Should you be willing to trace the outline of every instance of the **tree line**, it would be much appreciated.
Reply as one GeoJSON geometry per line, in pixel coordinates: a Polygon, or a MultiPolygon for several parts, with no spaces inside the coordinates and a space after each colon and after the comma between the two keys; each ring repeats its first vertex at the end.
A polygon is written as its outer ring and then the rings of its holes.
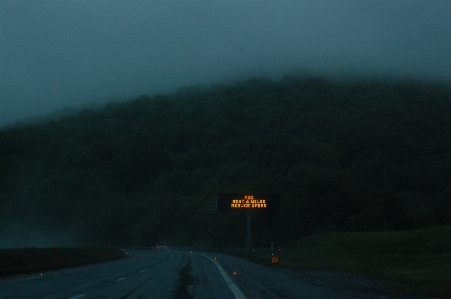
{"type": "Polygon", "coordinates": [[[5,232],[10,221],[37,221],[46,226],[68,227],[78,232],[82,241],[96,241],[132,245],[149,245],[161,239],[174,244],[200,244],[222,246],[243,244],[245,236],[245,216],[241,212],[208,211],[207,207],[211,197],[219,193],[236,192],[276,192],[282,194],[281,210],[253,213],[253,238],[256,245],[273,241],[284,242],[317,232],[407,229],[451,223],[451,92],[446,84],[409,80],[396,81],[372,79],[334,81],[323,77],[285,76],[279,80],[255,78],[229,85],[219,84],[210,87],[196,86],[184,87],[169,95],[141,96],[131,101],[110,104],[98,109],[86,109],[74,116],[66,116],[45,123],[3,128],[0,132],[0,223],[5,232]]]}

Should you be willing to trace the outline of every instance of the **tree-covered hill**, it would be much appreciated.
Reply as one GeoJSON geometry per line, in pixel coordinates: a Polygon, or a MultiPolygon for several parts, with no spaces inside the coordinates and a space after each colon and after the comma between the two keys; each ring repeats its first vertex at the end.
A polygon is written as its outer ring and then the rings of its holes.
{"type": "Polygon", "coordinates": [[[0,236],[11,235],[19,222],[21,227],[67,228],[83,241],[99,241],[131,245],[148,245],[159,239],[180,244],[243,244],[245,232],[245,218],[240,212],[206,211],[210,198],[222,192],[279,192],[282,198],[282,208],[276,212],[266,211],[252,214],[254,243],[266,243],[270,240],[286,241],[315,232],[335,230],[345,231],[417,228],[451,223],[451,91],[445,84],[414,81],[362,80],[332,81],[322,77],[285,77],[279,81],[253,78],[233,85],[218,85],[208,88],[197,86],[182,88],[172,95],[141,96],[130,102],[110,104],[101,109],[83,110],[76,116],[66,117],[44,124],[0,130],[0,236]]]}

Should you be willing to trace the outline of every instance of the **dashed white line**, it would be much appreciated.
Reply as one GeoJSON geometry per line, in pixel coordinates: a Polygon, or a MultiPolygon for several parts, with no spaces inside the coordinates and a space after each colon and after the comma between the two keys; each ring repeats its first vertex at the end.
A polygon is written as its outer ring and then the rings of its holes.
{"type": "Polygon", "coordinates": [[[115,280],[117,281],[121,281],[126,279],[128,277],[123,277],[121,278],[115,280]]]}

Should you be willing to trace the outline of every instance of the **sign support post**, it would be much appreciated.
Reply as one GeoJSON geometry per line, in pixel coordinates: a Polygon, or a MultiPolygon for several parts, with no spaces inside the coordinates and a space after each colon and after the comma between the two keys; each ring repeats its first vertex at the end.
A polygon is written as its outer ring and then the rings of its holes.
{"type": "Polygon", "coordinates": [[[246,249],[249,253],[251,249],[251,218],[250,211],[246,211],[247,217],[247,234],[246,245],[246,249]]]}
{"type": "Polygon", "coordinates": [[[212,198],[208,208],[210,210],[237,210],[246,211],[246,250],[250,252],[252,244],[251,233],[251,210],[278,210],[280,206],[280,194],[274,193],[221,193],[216,197],[212,198]]]}

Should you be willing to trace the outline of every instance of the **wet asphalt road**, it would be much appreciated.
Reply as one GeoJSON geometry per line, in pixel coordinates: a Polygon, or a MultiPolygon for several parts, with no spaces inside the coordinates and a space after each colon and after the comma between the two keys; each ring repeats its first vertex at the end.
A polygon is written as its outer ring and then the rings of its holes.
{"type": "Polygon", "coordinates": [[[234,298],[233,293],[212,260],[202,256],[188,253],[180,253],[169,250],[161,251],[129,250],[127,258],[109,262],[80,267],[33,274],[16,276],[0,279],[0,299],[13,298],[35,299],[49,298],[69,298],[73,299],[106,298],[173,298],[177,285],[180,271],[190,260],[193,268],[198,268],[202,270],[192,270],[198,275],[202,277],[203,281],[196,281],[196,291],[200,298],[234,298]]]}
{"type": "Polygon", "coordinates": [[[272,268],[256,264],[240,258],[219,254],[167,250],[162,251],[128,250],[128,258],[86,266],[32,274],[15,276],[0,279],[0,299],[13,298],[40,298],[88,299],[95,298],[176,298],[180,299],[199,298],[237,299],[266,298],[314,298],[337,299],[351,298],[380,299],[407,298],[426,298],[401,293],[391,290],[381,283],[349,275],[324,272],[300,271],[272,268]],[[191,280],[183,286],[189,295],[185,297],[176,297],[176,291],[179,284],[180,271],[189,264],[191,280]]]}

